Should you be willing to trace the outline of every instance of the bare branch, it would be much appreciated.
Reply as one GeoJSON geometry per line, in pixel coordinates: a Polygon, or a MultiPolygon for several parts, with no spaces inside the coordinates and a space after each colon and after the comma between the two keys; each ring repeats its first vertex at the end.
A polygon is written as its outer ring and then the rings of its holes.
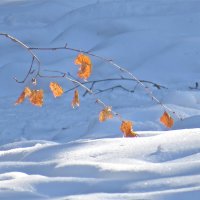
{"type": "MultiPolygon", "coordinates": [[[[35,80],[37,77],[54,78],[65,78],[70,81],[76,84],[75,88],[76,87],[80,87],[79,86],[85,89],[87,93],[89,93],[95,95],[92,90],[93,87],[96,82],[93,84],[92,82],[91,90],[82,83],[70,77],[65,73],[64,72],[54,71],[56,74],[56,72],[62,74],[59,76],[45,76],[40,74],[40,61],[34,53],[33,51],[36,50],[41,50],[48,51],[53,50],[51,51],[60,50],[67,50],[86,54],[94,57],[107,63],[111,65],[122,72],[123,72],[129,75],[131,80],[133,80],[137,83],[136,88],[139,84],[140,85],[152,100],[158,104],[165,110],[170,112],[177,116],[177,118],[182,119],[179,115],[170,108],[161,102],[155,97],[150,89],[143,84],[145,83],[149,83],[156,87],[159,89],[164,86],[148,81],[140,80],[129,71],[125,68],[121,66],[116,63],[111,59],[105,58],[92,53],[89,51],[85,51],[73,48],[68,47],[66,43],[66,45],[62,47],[44,48],[38,48],[30,47],[26,45],[18,39],[14,38],[15,37],[8,35],[10,34],[2,33],[0,31],[0,35],[5,37],[8,38],[14,42],[18,43],[21,47],[25,48],[31,55],[32,56],[32,60],[31,65],[26,76],[25,76],[24,80],[20,81],[19,81],[15,78],[16,81],[20,83],[24,83],[27,79],[31,73],[32,71],[34,61],[37,61],[38,67],[37,74],[36,72],[35,80]]],[[[106,106],[101,100],[97,99],[97,102],[103,105],[104,106],[106,106]]],[[[104,80],[99,80],[99,82],[103,81],[104,80]]]]}

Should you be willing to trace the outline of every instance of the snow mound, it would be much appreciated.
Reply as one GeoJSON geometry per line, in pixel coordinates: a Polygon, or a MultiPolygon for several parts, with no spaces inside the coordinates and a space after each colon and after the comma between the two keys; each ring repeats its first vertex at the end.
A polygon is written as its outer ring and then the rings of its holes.
{"type": "Polygon", "coordinates": [[[0,186],[1,190],[0,195],[1,198],[10,198],[15,197],[21,199],[24,194],[27,198],[42,199],[63,199],[68,196],[71,199],[124,199],[134,198],[139,199],[160,199],[167,198],[172,196],[179,199],[187,199],[192,193],[196,194],[192,199],[198,199],[200,184],[199,178],[200,156],[200,149],[199,145],[200,139],[200,129],[188,130],[190,129],[165,132],[139,132],[140,136],[136,139],[128,138],[91,139],[75,141],[67,143],[54,143],[46,141],[20,142],[2,146],[0,152],[0,186]]]}

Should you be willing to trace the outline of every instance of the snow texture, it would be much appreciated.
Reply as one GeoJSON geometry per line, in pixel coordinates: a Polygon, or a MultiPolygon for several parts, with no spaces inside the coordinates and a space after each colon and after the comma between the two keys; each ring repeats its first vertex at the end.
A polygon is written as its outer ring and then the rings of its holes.
{"type": "MultiPolygon", "coordinates": [[[[27,101],[21,105],[14,107],[14,103],[24,87],[32,85],[30,79],[24,84],[17,84],[12,78],[24,79],[32,58],[26,51],[5,37],[0,36],[0,114],[0,199],[5,200],[46,200],[151,200],[200,200],[200,95],[199,88],[194,85],[199,82],[200,72],[200,0],[55,0],[0,0],[0,32],[4,32],[14,36],[30,46],[35,47],[54,47],[67,45],[79,49],[91,51],[96,54],[113,60],[127,69],[140,79],[155,82],[169,89],[158,89],[150,84],[144,83],[160,101],[175,111],[183,120],[178,119],[174,114],[175,124],[171,131],[166,128],[158,121],[164,110],[149,98],[141,88],[137,87],[134,93],[128,92],[120,88],[98,94],[98,96],[125,118],[134,121],[134,129],[138,134],[138,138],[123,138],[119,129],[120,121],[116,118],[103,123],[98,122],[98,115],[101,110],[91,95],[81,96],[81,107],[73,110],[70,105],[74,92],[65,93],[63,97],[54,99],[48,87],[49,80],[40,79],[36,88],[45,88],[45,103],[42,108],[34,107],[27,101]]],[[[72,62],[78,53],[67,51],[35,51],[45,69],[63,70],[75,76],[78,68],[72,62]]],[[[93,67],[93,73],[90,80],[112,78],[129,77],[108,64],[92,57],[93,67]]],[[[136,85],[134,81],[113,81],[96,84],[95,91],[120,85],[130,90],[134,89],[136,85]]],[[[59,83],[67,90],[74,86],[69,82],[60,79],[59,83]]],[[[80,89],[80,95],[85,93],[80,89]]]]}

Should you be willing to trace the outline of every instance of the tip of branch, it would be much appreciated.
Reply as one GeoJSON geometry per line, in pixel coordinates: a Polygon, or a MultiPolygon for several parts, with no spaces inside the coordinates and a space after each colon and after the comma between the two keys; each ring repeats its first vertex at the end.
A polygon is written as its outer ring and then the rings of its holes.
{"type": "Polygon", "coordinates": [[[15,77],[12,78],[18,83],[23,83],[25,81],[20,81],[15,77]]]}
{"type": "Polygon", "coordinates": [[[13,77],[13,79],[17,82],[18,81],[16,77],[13,77]]]}

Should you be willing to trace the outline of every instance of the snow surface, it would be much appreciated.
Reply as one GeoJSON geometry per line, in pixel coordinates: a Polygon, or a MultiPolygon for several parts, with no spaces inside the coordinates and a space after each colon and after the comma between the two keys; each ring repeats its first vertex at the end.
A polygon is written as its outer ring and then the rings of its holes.
{"type": "MultiPolygon", "coordinates": [[[[134,93],[129,93],[119,88],[115,90],[97,94],[98,96],[126,119],[134,121],[134,129],[140,135],[136,138],[123,138],[119,130],[120,122],[117,118],[104,123],[98,122],[98,114],[101,109],[96,103],[92,96],[81,97],[81,106],[77,109],[71,109],[72,92],[65,93],[62,98],[54,99],[48,88],[49,80],[39,80],[37,88],[45,88],[45,105],[41,108],[34,107],[27,102],[18,106],[14,106],[15,101],[26,85],[31,85],[30,80],[23,84],[18,84],[13,80],[13,76],[21,80],[27,72],[31,59],[30,55],[16,44],[5,38],[0,37],[0,83],[1,87],[0,100],[0,199],[11,200],[15,199],[86,200],[131,200],[138,199],[143,200],[156,199],[163,200],[167,199],[196,200],[200,198],[200,96],[199,89],[190,89],[199,81],[200,69],[200,0],[55,0],[0,0],[0,32],[6,32],[20,39],[28,45],[35,47],[50,47],[63,46],[67,43],[69,47],[91,51],[96,54],[113,60],[129,70],[140,79],[152,81],[168,88],[158,90],[150,84],[146,84],[160,101],[172,109],[184,119],[180,120],[174,116],[175,124],[171,131],[158,122],[163,112],[162,108],[151,100],[139,86],[134,93]]],[[[76,53],[67,51],[43,52],[35,51],[45,69],[59,69],[69,72],[75,76],[78,69],[73,64],[76,53]]],[[[93,73],[90,80],[109,78],[129,77],[108,64],[92,58],[93,66],[93,73]]],[[[112,86],[121,85],[131,90],[135,88],[135,83],[131,81],[114,81],[96,84],[95,90],[108,88],[112,86]]],[[[59,81],[66,90],[73,86],[70,82],[59,81]]],[[[80,90],[81,95],[85,92],[80,90]]]]}

